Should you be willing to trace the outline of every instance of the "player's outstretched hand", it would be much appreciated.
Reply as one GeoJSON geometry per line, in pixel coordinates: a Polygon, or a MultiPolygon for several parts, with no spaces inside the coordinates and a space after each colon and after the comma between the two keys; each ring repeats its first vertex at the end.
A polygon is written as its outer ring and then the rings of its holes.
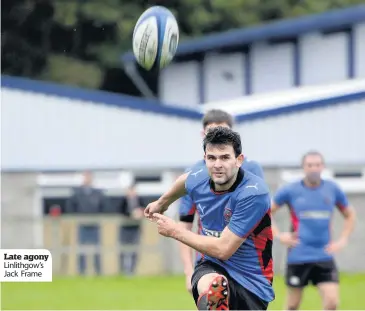
{"type": "Polygon", "coordinates": [[[168,217],[161,214],[156,213],[152,216],[157,225],[159,234],[160,234],[166,237],[172,237],[174,234],[177,228],[177,223],[172,219],[168,217]]]}
{"type": "Polygon", "coordinates": [[[154,213],[163,213],[164,211],[163,207],[161,205],[158,200],[153,202],[152,202],[149,204],[147,206],[144,210],[144,216],[148,219],[152,221],[154,220],[152,216],[153,216],[154,213]]]}
{"type": "Polygon", "coordinates": [[[285,245],[290,248],[294,247],[299,244],[299,239],[298,241],[297,237],[295,233],[287,232],[283,232],[285,233],[281,233],[279,238],[281,243],[285,245]]]}
{"type": "Polygon", "coordinates": [[[326,247],[326,252],[330,254],[333,254],[341,250],[346,246],[347,242],[347,240],[345,239],[339,239],[338,241],[334,241],[329,243],[326,247]]]}

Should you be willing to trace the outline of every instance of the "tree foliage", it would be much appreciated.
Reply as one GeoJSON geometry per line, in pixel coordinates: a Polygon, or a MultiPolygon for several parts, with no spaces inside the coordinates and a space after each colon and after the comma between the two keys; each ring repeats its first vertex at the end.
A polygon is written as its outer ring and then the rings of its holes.
{"type": "Polygon", "coordinates": [[[182,40],[214,32],[224,31],[232,28],[243,27],[289,17],[296,17],[362,3],[363,0],[209,0],[156,0],[152,1],[132,0],[13,0],[2,2],[2,74],[22,76],[91,88],[101,88],[113,91],[139,95],[126,76],[120,63],[120,55],[131,48],[131,37],[136,20],[145,9],[153,5],[164,5],[174,13],[179,23],[182,40]],[[116,83],[113,79],[120,79],[120,84],[116,83]]]}

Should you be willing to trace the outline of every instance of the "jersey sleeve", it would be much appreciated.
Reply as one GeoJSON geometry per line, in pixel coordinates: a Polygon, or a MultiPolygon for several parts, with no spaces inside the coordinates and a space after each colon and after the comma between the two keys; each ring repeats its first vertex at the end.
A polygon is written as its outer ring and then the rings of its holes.
{"type": "Polygon", "coordinates": [[[260,164],[256,162],[252,162],[250,172],[251,170],[251,173],[263,179],[264,179],[264,173],[262,168],[260,164]]]}
{"type": "Polygon", "coordinates": [[[194,189],[194,181],[191,176],[191,172],[190,171],[185,182],[185,189],[187,196],[189,196],[191,198],[193,187],[194,189]]]}
{"type": "Polygon", "coordinates": [[[189,195],[186,195],[180,199],[179,211],[179,215],[180,221],[187,222],[192,222],[194,221],[194,217],[196,210],[195,203],[194,205],[193,201],[189,195]]]}
{"type": "Polygon", "coordinates": [[[279,206],[281,206],[285,204],[288,204],[290,200],[290,190],[288,186],[285,186],[281,188],[274,194],[273,199],[274,203],[278,205],[279,206]]]}
{"type": "Polygon", "coordinates": [[[189,173],[185,182],[185,189],[187,194],[194,200],[194,191],[195,187],[210,177],[209,176],[208,174],[201,166],[197,165],[197,166],[192,168],[189,172],[189,173]]]}
{"type": "Polygon", "coordinates": [[[233,233],[242,238],[245,238],[250,235],[253,230],[259,225],[261,221],[270,210],[270,198],[268,194],[262,194],[260,195],[252,195],[244,198],[237,201],[233,214],[229,223],[228,227],[233,233]]]}
{"type": "Polygon", "coordinates": [[[347,208],[348,208],[349,203],[346,195],[342,189],[337,185],[335,183],[335,189],[334,187],[335,195],[335,203],[339,210],[342,212],[347,208]]]}

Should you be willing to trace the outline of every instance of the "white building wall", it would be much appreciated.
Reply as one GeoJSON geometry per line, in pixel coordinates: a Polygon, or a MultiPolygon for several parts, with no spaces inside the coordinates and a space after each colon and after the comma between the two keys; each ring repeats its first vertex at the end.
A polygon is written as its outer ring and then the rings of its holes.
{"type": "Polygon", "coordinates": [[[355,76],[359,78],[364,78],[365,76],[365,22],[354,26],[354,30],[355,50],[355,76]]]}
{"type": "Polygon", "coordinates": [[[310,149],[315,149],[323,153],[328,163],[333,164],[365,164],[365,146],[363,137],[365,132],[365,100],[356,102],[305,111],[250,121],[246,121],[236,126],[236,130],[240,132],[243,143],[243,147],[244,151],[249,157],[258,161],[263,165],[299,165],[301,156],[310,149]]]}
{"type": "Polygon", "coordinates": [[[207,54],[204,61],[204,69],[203,73],[204,77],[204,101],[209,102],[219,100],[227,100],[236,98],[242,95],[245,91],[246,78],[245,75],[245,61],[246,55],[243,53],[232,53],[227,55],[217,54],[207,54]]]}
{"type": "Polygon", "coordinates": [[[252,85],[252,93],[256,94],[259,93],[269,92],[283,90],[290,88],[294,85],[294,44],[290,43],[280,44],[270,44],[261,42],[259,43],[253,44],[251,51],[252,85]]]}
{"type": "MultiPolygon", "coordinates": [[[[339,32],[325,35],[317,32],[303,35],[298,40],[298,54],[295,54],[293,43],[270,44],[263,42],[255,42],[251,46],[248,69],[245,53],[215,54],[210,53],[206,55],[203,65],[204,70],[199,70],[199,64],[183,63],[169,66],[163,72],[160,82],[160,99],[166,102],[189,106],[201,103],[201,96],[203,103],[224,100],[229,100],[246,95],[246,83],[250,82],[252,94],[284,90],[294,87],[295,65],[294,55],[299,56],[299,63],[300,73],[299,78],[301,85],[323,85],[348,80],[349,66],[349,38],[347,33],[339,32]],[[233,77],[227,79],[227,75],[233,77]],[[246,81],[248,75],[250,80],[246,81]]],[[[365,77],[365,22],[353,26],[354,36],[354,72],[356,78],[365,77]]]]}
{"type": "MultiPolygon", "coordinates": [[[[4,88],[2,92],[1,127],[1,162],[2,170],[61,170],[91,168],[150,169],[160,168],[187,167],[202,157],[201,136],[201,124],[199,120],[195,121],[151,113],[85,102],[4,88]]],[[[236,124],[236,129],[241,133],[245,153],[265,166],[290,165],[297,165],[302,154],[310,149],[318,149],[325,155],[327,162],[337,165],[358,164],[365,164],[365,146],[362,133],[365,133],[365,100],[339,105],[268,117],[236,124]]]]}
{"type": "Polygon", "coordinates": [[[313,33],[302,36],[299,41],[301,81],[301,84],[306,85],[314,85],[338,82],[346,80],[348,76],[348,40],[347,33],[342,32],[326,35],[318,33],[313,33]]]}
{"type": "Polygon", "coordinates": [[[172,105],[187,107],[196,107],[200,103],[199,66],[198,62],[191,61],[182,63],[172,64],[161,71],[159,86],[159,94],[163,101],[172,105]]]}
{"type": "Polygon", "coordinates": [[[4,88],[2,92],[1,123],[1,162],[2,170],[18,170],[29,169],[46,170],[94,168],[125,168],[186,167],[197,161],[202,155],[201,138],[200,134],[201,126],[199,121],[178,118],[135,110],[125,109],[85,102],[4,88]]]}

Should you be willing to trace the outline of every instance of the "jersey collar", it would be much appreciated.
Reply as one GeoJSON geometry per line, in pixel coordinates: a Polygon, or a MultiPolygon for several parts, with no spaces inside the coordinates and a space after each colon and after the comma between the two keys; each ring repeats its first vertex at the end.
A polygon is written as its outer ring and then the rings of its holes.
{"type": "Polygon", "coordinates": [[[235,191],[238,186],[242,181],[244,177],[244,171],[241,167],[238,172],[236,180],[232,186],[228,190],[222,191],[215,191],[215,186],[213,181],[211,178],[209,181],[211,191],[216,194],[224,194],[226,193],[235,191]]]}

